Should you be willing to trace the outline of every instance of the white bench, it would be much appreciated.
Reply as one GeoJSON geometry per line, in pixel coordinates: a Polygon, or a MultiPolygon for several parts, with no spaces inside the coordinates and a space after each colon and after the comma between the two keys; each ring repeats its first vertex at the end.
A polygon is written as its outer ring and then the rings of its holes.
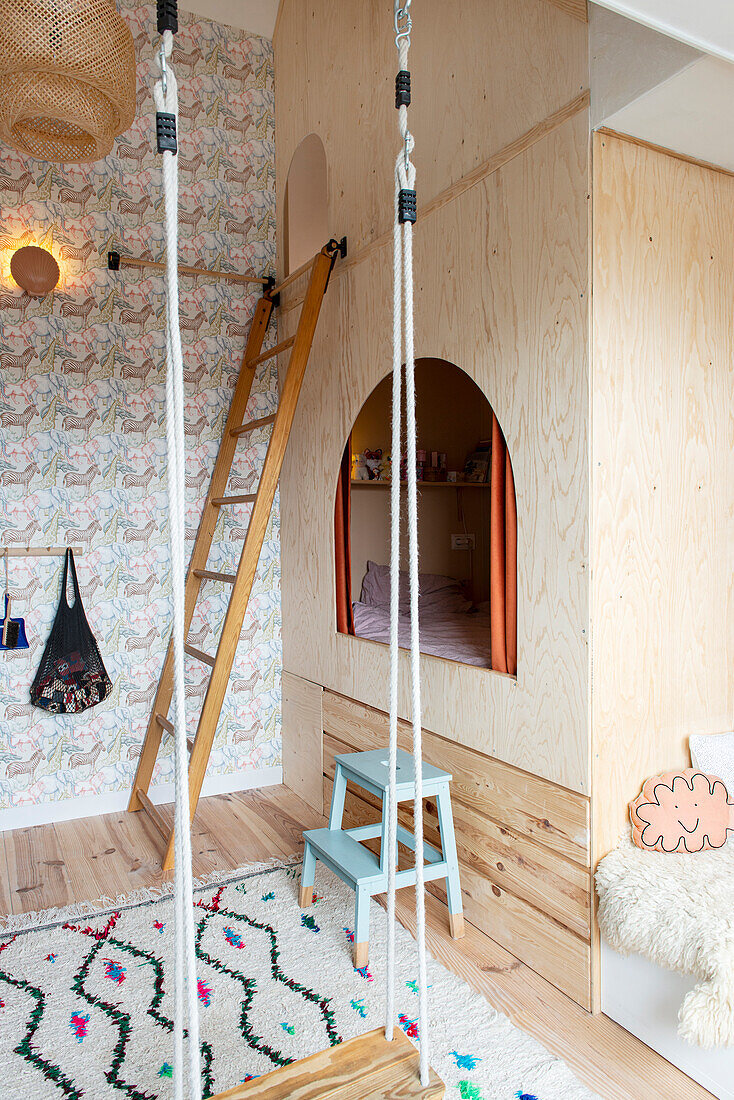
{"type": "Polygon", "coordinates": [[[595,878],[599,897],[599,923],[605,941],[602,952],[602,1010],[723,1100],[734,1100],[734,841],[722,849],[690,855],[641,851],[626,839],[600,862],[595,878]]]}

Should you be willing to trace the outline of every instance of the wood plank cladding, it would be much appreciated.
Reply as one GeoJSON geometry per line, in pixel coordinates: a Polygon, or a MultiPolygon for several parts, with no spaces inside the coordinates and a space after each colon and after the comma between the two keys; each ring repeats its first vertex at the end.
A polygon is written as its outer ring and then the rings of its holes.
{"type": "MultiPolygon", "coordinates": [[[[587,867],[589,862],[589,804],[587,798],[427,731],[423,755],[430,763],[451,771],[453,797],[477,812],[501,821],[509,828],[542,843],[554,851],[587,867]]],[[[382,712],[326,690],[323,699],[324,730],[341,741],[354,744],[356,749],[372,748],[379,744],[387,744],[387,716],[382,712]]],[[[399,745],[406,750],[411,748],[411,726],[401,719],[398,724],[399,745]]]]}
{"type": "MultiPolygon", "coordinates": [[[[424,730],[423,753],[427,761],[451,771],[453,805],[466,918],[586,1008],[590,1006],[590,938],[589,799],[424,730]]],[[[324,743],[323,747],[324,805],[330,801],[336,753],[365,750],[388,743],[387,714],[327,690],[323,694],[324,743]]],[[[378,801],[367,793],[348,788],[346,819],[350,826],[376,820],[379,813],[378,801]]],[[[439,836],[435,803],[427,799],[424,822],[427,841],[437,843],[439,836]]],[[[399,745],[410,748],[410,723],[399,722],[399,745]]],[[[400,818],[410,828],[413,810],[403,806],[400,818]]],[[[446,897],[442,884],[432,884],[431,891],[439,897],[446,897]]]]}

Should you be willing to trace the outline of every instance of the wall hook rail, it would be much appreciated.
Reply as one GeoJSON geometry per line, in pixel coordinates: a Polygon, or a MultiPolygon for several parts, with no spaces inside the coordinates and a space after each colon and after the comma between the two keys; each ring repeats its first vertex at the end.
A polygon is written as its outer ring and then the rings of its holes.
{"type": "Polygon", "coordinates": [[[29,546],[0,546],[0,557],[36,557],[41,558],[58,556],[62,556],[66,554],[67,549],[71,549],[76,557],[84,553],[82,546],[71,546],[49,546],[45,547],[29,546]]]}

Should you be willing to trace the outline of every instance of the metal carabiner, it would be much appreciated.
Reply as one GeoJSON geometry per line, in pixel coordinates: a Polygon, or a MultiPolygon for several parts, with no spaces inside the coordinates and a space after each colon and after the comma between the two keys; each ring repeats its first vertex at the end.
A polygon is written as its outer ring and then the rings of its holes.
{"type": "Polygon", "coordinates": [[[400,40],[405,38],[409,41],[412,28],[412,20],[409,11],[412,0],[395,0],[394,19],[394,26],[396,34],[395,42],[397,48],[399,48],[400,40]],[[403,20],[405,25],[400,26],[403,20]]]}
{"type": "Polygon", "coordinates": [[[165,98],[167,94],[167,69],[165,49],[164,44],[161,43],[159,54],[159,65],[161,72],[161,81],[163,97],[165,98]]]}

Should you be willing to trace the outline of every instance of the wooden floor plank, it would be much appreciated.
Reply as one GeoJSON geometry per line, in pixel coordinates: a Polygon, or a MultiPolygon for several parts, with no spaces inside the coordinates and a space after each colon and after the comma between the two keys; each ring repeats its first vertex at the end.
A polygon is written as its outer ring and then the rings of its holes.
{"type": "Polygon", "coordinates": [[[75,899],[92,901],[104,896],[113,897],[128,893],[133,889],[149,888],[161,881],[160,860],[160,842],[153,826],[148,822],[149,828],[140,828],[146,818],[144,814],[136,815],[120,813],[55,824],[55,829],[60,851],[66,867],[71,891],[75,899]],[[86,857],[80,861],[78,854],[81,847],[86,857]]]}
{"type": "Polygon", "coordinates": [[[303,830],[322,827],[326,817],[282,786],[265,789],[259,792],[247,792],[245,798],[249,797],[254,802],[260,821],[265,823],[271,831],[277,833],[284,858],[291,858],[301,855],[303,850],[303,830]]]}
{"type": "Polygon", "coordinates": [[[7,838],[7,834],[3,833],[0,836],[0,913],[8,913],[12,911],[12,905],[10,891],[10,875],[6,848],[7,838]]]}
{"type": "Polygon", "coordinates": [[[238,795],[224,795],[215,803],[210,799],[202,799],[197,809],[197,817],[210,832],[217,831],[217,840],[223,851],[227,853],[232,868],[261,861],[266,848],[272,857],[281,858],[281,852],[275,849],[272,840],[258,825],[257,813],[238,795]],[[222,828],[222,808],[226,808],[227,818],[226,828],[222,828]]]}
{"type": "Polygon", "coordinates": [[[18,829],[5,834],[9,882],[10,908],[13,913],[18,914],[71,904],[75,899],[70,887],[67,870],[59,848],[54,825],[45,825],[18,829]]]}
{"type": "MultiPolygon", "coordinates": [[[[447,907],[431,895],[426,898],[428,949],[434,957],[485,997],[491,1004],[568,1064],[582,1081],[606,1100],[638,1100],[645,1095],[674,1100],[714,1100],[711,1094],[606,1016],[590,1014],[472,925],[467,924],[465,937],[457,942],[449,937],[447,907]]],[[[403,926],[415,933],[414,896],[411,891],[398,891],[395,911],[403,926]]]]}

